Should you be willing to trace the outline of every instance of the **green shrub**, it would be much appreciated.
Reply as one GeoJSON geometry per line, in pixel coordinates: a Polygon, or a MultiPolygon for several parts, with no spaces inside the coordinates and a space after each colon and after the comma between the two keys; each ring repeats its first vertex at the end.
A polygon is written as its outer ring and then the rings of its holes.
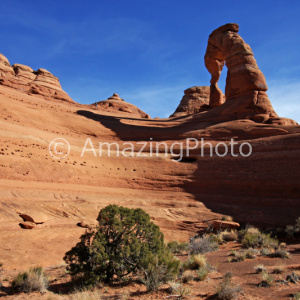
{"type": "Polygon", "coordinates": [[[224,239],[223,241],[221,234],[215,234],[211,233],[209,234],[210,240],[210,241],[219,245],[223,244],[224,243],[224,239]]]}
{"type": "Polygon", "coordinates": [[[188,251],[189,247],[189,244],[187,243],[182,242],[182,243],[176,241],[172,241],[167,244],[167,246],[170,250],[172,253],[176,254],[180,254],[186,251],[188,251]]]}
{"type": "Polygon", "coordinates": [[[181,281],[184,283],[187,283],[193,280],[194,280],[195,277],[194,274],[191,270],[188,270],[184,272],[183,273],[181,277],[181,281]]]}
{"type": "Polygon", "coordinates": [[[266,272],[267,271],[265,266],[261,264],[256,266],[255,265],[254,270],[257,272],[255,273],[261,274],[259,273],[266,272]]]}
{"type": "Polygon", "coordinates": [[[266,271],[262,271],[261,274],[262,280],[259,284],[259,287],[270,287],[272,286],[274,282],[274,278],[266,271]]]}
{"type": "Polygon", "coordinates": [[[278,240],[274,238],[272,238],[270,234],[261,233],[259,230],[251,232],[249,229],[244,235],[241,242],[244,248],[256,248],[260,247],[273,248],[278,248],[278,240]]]}
{"type": "Polygon", "coordinates": [[[179,267],[180,261],[174,257],[171,252],[167,252],[163,255],[157,256],[151,255],[144,261],[140,268],[140,278],[141,282],[145,285],[148,292],[157,291],[159,287],[163,284],[168,282],[174,280],[178,274],[179,267]]]}
{"type": "Polygon", "coordinates": [[[240,262],[245,260],[246,256],[245,252],[243,251],[236,251],[238,252],[234,252],[233,257],[228,259],[228,262],[240,262]]]}
{"type": "Polygon", "coordinates": [[[222,281],[217,289],[217,293],[218,299],[225,300],[231,300],[236,298],[237,296],[241,291],[241,287],[238,285],[234,285],[231,280],[232,280],[232,275],[229,271],[228,273],[226,273],[222,281]]]}
{"type": "Polygon", "coordinates": [[[198,269],[202,267],[206,267],[207,263],[206,257],[203,255],[197,254],[199,255],[193,255],[189,257],[187,261],[183,263],[183,268],[184,270],[191,269],[189,270],[194,270],[198,269]]]}
{"type": "Polygon", "coordinates": [[[297,292],[299,293],[293,294],[293,298],[291,299],[296,300],[300,300],[300,292],[297,292]]]}
{"type": "Polygon", "coordinates": [[[209,273],[209,269],[206,267],[201,267],[197,272],[197,277],[200,281],[204,281],[207,277],[209,273]]]}
{"type": "MultiPolygon", "coordinates": [[[[97,219],[98,224],[95,230],[89,228],[81,237],[79,243],[65,254],[64,260],[68,264],[67,269],[72,276],[76,276],[81,275],[84,285],[92,285],[101,281],[110,282],[113,280],[119,280],[124,277],[137,274],[140,271],[149,268],[155,268],[155,260],[167,262],[165,261],[170,258],[170,252],[164,244],[164,237],[157,225],[150,221],[150,216],[141,209],[131,209],[115,205],[109,205],[100,211],[97,219]]],[[[175,265],[172,260],[172,265],[175,265]]],[[[178,261],[177,270],[179,265],[178,261]]]]}
{"type": "Polygon", "coordinates": [[[300,235],[300,218],[299,216],[296,220],[295,224],[294,225],[290,225],[286,227],[286,232],[290,237],[294,238],[300,235]]]}
{"type": "Polygon", "coordinates": [[[282,249],[279,249],[275,250],[275,252],[271,252],[268,256],[274,258],[280,258],[289,259],[290,257],[290,253],[287,251],[282,249]]]}
{"type": "Polygon", "coordinates": [[[257,257],[258,250],[257,252],[257,250],[252,248],[248,248],[245,252],[245,257],[248,259],[253,259],[257,257]]]}
{"type": "Polygon", "coordinates": [[[14,278],[12,282],[12,286],[16,291],[21,292],[30,293],[34,291],[42,291],[46,289],[48,285],[48,281],[43,271],[42,267],[37,267],[29,269],[27,272],[20,273],[14,278]]]}
{"type": "Polygon", "coordinates": [[[270,249],[266,248],[262,248],[260,251],[260,254],[263,256],[268,256],[272,253],[270,249]]]}

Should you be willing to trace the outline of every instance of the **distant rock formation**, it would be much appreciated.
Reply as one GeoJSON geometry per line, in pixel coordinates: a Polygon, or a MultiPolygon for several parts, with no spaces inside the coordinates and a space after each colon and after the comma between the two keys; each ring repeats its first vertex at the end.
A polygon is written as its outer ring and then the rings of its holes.
{"type": "Polygon", "coordinates": [[[112,96],[107,99],[108,100],[115,100],[124,101],[124,99],[121,99],[119,95],[115,93],[112,95],[112,96]]]}
{"type": "Polygon", "coordinates": [[[218,28],[211,33],[208,40],[208,44],[205,56],[205,65],[211,75],[210,98],[209,106],[212,108],[220,108],[215,112],[221,115],[226,116],[230,119],[251,119],[257,122],[284,124],[298,124],[292,120],[278,117],[271,104],[266,92],[268,88],[266,82],[264,75],[258,67],[252,51],[249,45],[245,43],[238,33],[239,29],[238,24],[233,23],[229,23],[218,28]],[[225,90],[226,101],[224,104],[224,99],[217,84],[225,62],[228,69],[225,90]]]}
{"type": "Polygon", "coordinates": [[[149,114],[147,114],[134,105],[124,101],[118,94],[114,93],[113,95],[106,100],[101,101],[93,103],[92,106],[97,109],[102,110],[109,112],[122,112],[130,114],[136,117],[149,119],[150,118],[149,114]]]}
{"type": "Polygon", "coordinates": [[[21,64],[15,64],[11,66],[8,60],[4,55],[0,54],[0,84],[6,86],[25,92],[29,94],[36,94],[44,96],[45,98],[49,98],[73,102],[73,100],[69,97],[67,93],[63,91],[58,78],[46,70],[41,68],[36,71],[29,67],[21,64]]]}
{"type": "MultiPolygon", "coordinates": [[[[210,87],[208,86],[195,86],[190,88],[189,88],[184,91],[184,95],[179,105],[175,111],[170,117],[178,117],[196,113],[207,110],[210,100],[210,87]]],[[[221,92],[223,97],[225,97],[222,92],[221,92]]]]}

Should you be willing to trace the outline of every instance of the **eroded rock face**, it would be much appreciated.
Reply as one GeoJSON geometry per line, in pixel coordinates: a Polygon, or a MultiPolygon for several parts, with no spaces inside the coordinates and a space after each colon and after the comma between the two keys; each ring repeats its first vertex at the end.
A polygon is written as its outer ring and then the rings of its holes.
{"type": "MultiPolygon", "coordinates": [[[[208,44],[205,56],[205,65],[211,75],[210,100],[209,104],[211,108],[221,106],[218,114],[231,116],[232,119],[246,119],[259,120],[271,123],[273,119],[278,119],[278,116],[274,110],[268,97],[266,92],[268,88],[266,82],[264,75],[258,67],[252,51],[249,45],[247,45],[238,33],[239,29],[238,24],[230,23],[220,27],[212,32],[209,37],[208,44]],[[224,100],[217,84],[225,62],[228,69],[227,75],[225,93],[226,101],[223,105],[224,100]],[[263,117],[255,117],[258,115],[263,117]]],[[[283,120],[282,122],[290,123],[290,121],[287,122],[283,120]]]]}
{"type": "Polygon", "coordinates": [[[203,111],[207,108],[209,104],[210,94],[210,87],[208,86],[196,86],[189,88],[184,91],[184,95],[179,105],[175,111],[170,117],[178,117],[191,114],[197,113],[203,111]]]}
{"type": "Polygon", "coordinates": [[[114,93],[113,96],[110,97],[106,100],[95,102],[92,106],[97,109],[102,110],[109,112],[121,112],[130,114],[133,116],[141,118],[150,118],[149,114],[147,114],[134,105],[124,101],[118,94],[114,93]]]}
{"type": "Polygon", "coordinates": [[[215,220],[212,224],[212,228],[214,229],[221,230],[235,229],[239,229],[240,225],[240,224],[236,222],[228,221],[215,220]]]}
{"type": "Polygon", "coordinates": [[[0,53],[0,76],[3,77],[10,76],[14,75],[14,71],[10,64],[8,60],[5,56],[0,53]]]}
{"type": "Polygon", "coordinates": [[[4,55],[0,54],[0,84],[6,86],[25,92],[29,94],[38,94],[43,96],[46,98],[52,98],[67,101],[73,102],[73,100],[69,97],[67,93],[63,91],[58,78],[45,69],[39,69],[35,71],[28,66],[20,64],[15,64],[11,66],[8,60],[4,55]]]}

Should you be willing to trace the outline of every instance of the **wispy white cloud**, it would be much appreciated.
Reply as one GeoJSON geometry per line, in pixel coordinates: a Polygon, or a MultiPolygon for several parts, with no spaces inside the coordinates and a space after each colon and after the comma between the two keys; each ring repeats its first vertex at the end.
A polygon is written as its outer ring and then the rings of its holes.
{"type": "Polygon", "coordinates": [[[281,80],[274,80],[268,83],[269,86],[268,95],[275,110],[280,117],[285,117],[293,119],[300,124],[300,82],[289,82],[281,80]]]}

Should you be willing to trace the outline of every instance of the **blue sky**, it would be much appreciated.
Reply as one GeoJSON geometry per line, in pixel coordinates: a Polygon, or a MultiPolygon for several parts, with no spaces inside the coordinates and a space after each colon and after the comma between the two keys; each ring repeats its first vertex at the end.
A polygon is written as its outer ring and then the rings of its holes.
{"type": "MultiPolygon", "coordinates": [[[[1,43],[0,52],[8,58],[11,64],[19,63],[31,66],[33,69],[46,68],[60,79],[63,89],[77,102],[87,104],[106,99],[115,92],[127,101],[136,105],[153,117],[167,117],[174,111],[182,98],[184,89],[197,85],[209,85],[210,76],[204,65],[204,58],[208,37],[212,30],[226,23],[233,22],[240,24],[240,34],[253,50],[258,65],[265,75],[269,88],[268,94],[275,109],[280,116],[293,118],[300,123],[300,103],[299,99],[300,83],[300,1],[295,0],[283,1],[251,1],[151,0],[92,0],[86,1],[80,0],[18,0],[1,0],[0,21],[0,37],[1,43]]],[[[224,91],[225,69],[222,74],[220,85],[224,91]]]]}

